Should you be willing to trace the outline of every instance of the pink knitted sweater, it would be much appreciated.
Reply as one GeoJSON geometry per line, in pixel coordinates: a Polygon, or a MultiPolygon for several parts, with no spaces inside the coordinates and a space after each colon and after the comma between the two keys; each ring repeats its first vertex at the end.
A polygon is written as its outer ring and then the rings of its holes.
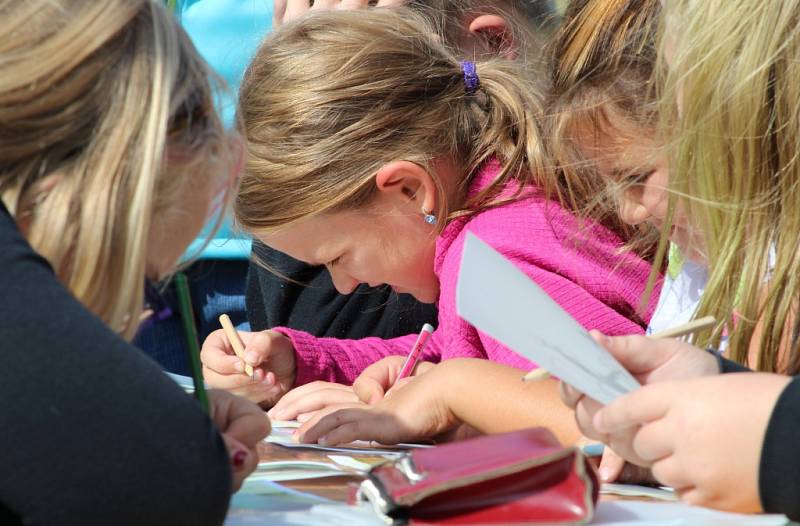
{"type": "MultiPolygon", "coordinates": [[[[455,294],[462,251],[467,231],[471,231],[501,253],[535,281],[586,329],[597,329],[608,335],[642,333],[655,305],[652,301],[644,320],[634,314],[643,294],[651,265],[632,253],[618,254],[622,242],[618,236],[600,225],[584,222],[580,224],[572,214],[551,201],[547,201],[537,192],[532,190],[514,202],[467,217],[456,219],[446,226],[436,241],[434,270],[440,282],[438,327],[429,340],[423,356],[425,360],[436,362],[457,357],[483,358],[526,370],[533,369],[535,365],[471,326],[456,314],[455,294]]],[[[296,385],[321,380],[349,384],[369,365],[386,356],[407,354],[418,335],[414,334],[387,340],[372,337],[354,341],[315,337],[307,333],[286,328],[275,328],[292,340],[296,353],[296,385]]],[[[474,195],[493,181],[499,170],[498,163],[490,163],[473,179],[469,195],[474,195]]]]}

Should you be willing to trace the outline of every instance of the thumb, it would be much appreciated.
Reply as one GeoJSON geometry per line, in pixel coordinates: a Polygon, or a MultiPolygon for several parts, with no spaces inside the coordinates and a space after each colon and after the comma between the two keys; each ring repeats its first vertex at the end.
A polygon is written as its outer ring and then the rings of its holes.
{"type": "Polygon", "coordinates": [[[373,405],[379,402],[384,398],[385,390],[380,380],[369,376],[365,376],[363,372],[362,375],[357,378],[353,385],[353,389],[360,401],[368,404],[373,405]]]}

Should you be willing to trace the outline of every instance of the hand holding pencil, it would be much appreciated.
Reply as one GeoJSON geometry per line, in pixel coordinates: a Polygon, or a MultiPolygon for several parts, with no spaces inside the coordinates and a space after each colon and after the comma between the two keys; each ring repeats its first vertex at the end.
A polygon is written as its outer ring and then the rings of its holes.
{"type": "Polygon", "coordinates": [[[206,338],[200,354],[205,380],[209,386],[230,391],[264,406],[271,406],[294,385],[295,378],[295,352],[290,340],[281,334],[273,331],[252,332],[244,331],[235,331],[233,336],[229,337],[224,328],[213,332],[206,338]]]}

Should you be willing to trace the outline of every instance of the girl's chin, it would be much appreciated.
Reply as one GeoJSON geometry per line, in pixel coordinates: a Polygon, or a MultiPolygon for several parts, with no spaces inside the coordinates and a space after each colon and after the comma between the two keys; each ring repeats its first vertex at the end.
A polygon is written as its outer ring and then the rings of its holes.
{"type": "Polygon", "coordinates": [[[390,285],[393,291],[398,294],[410,294],[417,300],[423,303],[434,304],[438,299],[438,291],[432,291],[416,289],[415,290],[407,289],[398,286],[390,285]]]}

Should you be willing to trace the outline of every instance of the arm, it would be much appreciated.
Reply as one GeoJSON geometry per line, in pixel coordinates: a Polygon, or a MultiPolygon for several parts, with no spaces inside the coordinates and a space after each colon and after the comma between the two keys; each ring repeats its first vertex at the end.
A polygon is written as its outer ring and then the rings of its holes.
{"type": "Polygon", "coordinates": [[[580,436],[571,411],[559,399],[558,380],[550,379],[534,382],[524,382],[520,380],[526,371],[483,360],[457,359],[440,364],[435,369],[441,368],[442,391],[450,408],[457,420],[487,434],[500,433],[535,426],[549,427],[563,444],[573,444],[580,436]]]}
{"type": "Polygon", "coordinates": [[[451,431],[460,424],[465,424],[484,433],[498,433],[533,426],[548,426],[563,443],[573,443],[579,436],[570,411],[559,402],[556,381],[525,383],[521,381],[522,371],[479,359],[455,359],[441,363],[418,375],[372,407],[353,407],[336,411],[321,412],[301,427],[299,436],[303,442],[345,443],[354,440],[373,440],[388,444],[429,438],[451,431]]]}
{"type": "Polygon", "coordinates": [[[6,401],[0,415],[0,447],[5,453],[0,461],[0,505],[25,524],[221,524],[226,513],[231,487],[231,473],[227,452],[219,433],[194,400],[184,394],[151,360],[116,336],[63,289],[44,260],[34,253],[21,237],[9,215],[0,206],[0,290],[4,291],[0,303],[0,340],[7,356],[0,385],[0,399],[6,401]]]}
{"type": "MultiPolygon", "coordinates": [[[[276,328],[275,330],[289,338],[295,350],[296,370],[295,385],[301,385],[316,380],[340,383],[350,385],[363,370],[373,363],[387,356],[404,355],[408,353],[417,338],[417,334],[410,334],[392,339],[368,338],[357,340],[342,340],[334,338],[317,338],[307,333],[286,328],[276,328]]],[[[424,355],[428,361],[434,360],[439,350],[437,331],[435,331],[429,340],[424,355]]]]}

